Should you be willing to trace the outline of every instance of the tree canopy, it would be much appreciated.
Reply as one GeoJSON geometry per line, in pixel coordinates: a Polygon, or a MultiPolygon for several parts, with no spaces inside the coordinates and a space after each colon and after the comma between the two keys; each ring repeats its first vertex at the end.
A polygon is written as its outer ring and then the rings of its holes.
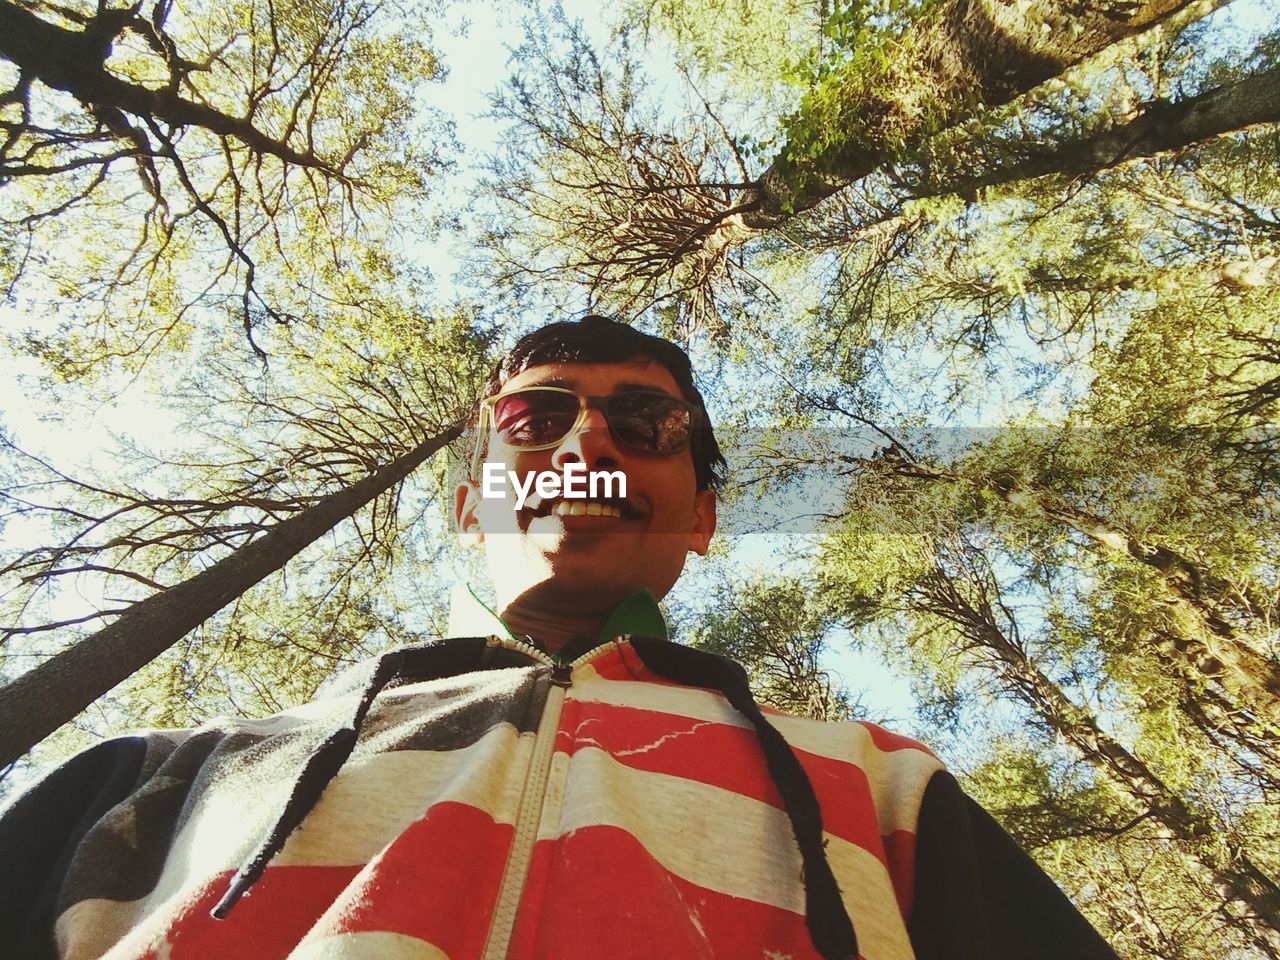
{"type": "Polygon", "coordinates": [[[152,7],[81,3],[59,4],[5,0],[0,7],[0,114],[4,135],[0,163],[7,203],[0,225],[0,271],[9,294],[30,309],[51,310],[61,321],[26,344],[67,375],[79,375],[96,363],[148,357],[200,324],[234,318],[258,353],[256,331],[265,324],[302,320],[330,302],[360,302],[345,275],[353,263],[376,260],[372,238],[388,239],[384,221],[421,206],[433,172],[445,161],[437,145],[445,126],[414,107],[421,87],[437,75],[437,59],[412,21],[430,14],[431,5],[336,1],[283,6],[255,1],[196,7],[161,1],[152,7]]]}
{"type": "MultiPolygon", "coordinates": [[[[1125,958],[1280,958],[1280,587],[1277,575],[1280,383],[1280,38],[1265,0],[1001,4],[995,0],[629,0],[608,9],[608,29],[563,7],[499,9],[512,55],[484,81],[495,138],[482,145],[476,123],[423,106],[423,90],[444,79],[468,6],[320,2],[293,8],[230,0],[199,8],[1,0],[1,255],[12,322],[5,348],[53,431],[144,390],[171,429],[121,431],[90,461],[46,449],[30,426],[0,432],[5,535],[0,705],[36,714],[51,674],[84,681],[104,656],[130,678],[38,748],[46,760],[99,734],[145,723],[195,723],[217,712],[263,713],[304,699],[338,666],[374,650],[439,634],[444,590],[466,563],[448,555],[449,450],[495,352],[541,321],[593,308],[678,338],[692,350],[733,468],[717,555],[690,570],[668,605],[678,638],[741,660],[762,702],[824,719],[883,716],[933,746],[972,793],[1040,860],[1125,958]],[[150,615],[169,632],[135,661],[103,643],[150,615]],[[841,664],[876,661],[902,692],[892,706],[841,664]],[[207,582],[223,583],[199,612],[182,597],[207,582]]],[[[51,730],[100,690],[38,720],[51,730]]]]}

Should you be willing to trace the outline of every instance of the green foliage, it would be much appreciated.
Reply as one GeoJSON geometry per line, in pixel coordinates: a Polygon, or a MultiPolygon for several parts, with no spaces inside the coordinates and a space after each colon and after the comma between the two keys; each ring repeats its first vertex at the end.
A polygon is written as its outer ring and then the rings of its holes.
{"type": "Polygon", "coordinates": [[[1113,787],[1090,776],[1090,771],[1072,758],[1009,729],[989,759],[966,773],[966,788],[1004,824],[1076,897],[1077,904],[1099,929],[1114,931],[1111,944],[1123,958],[1249,955],[1249,939],[1227,929],[1211,916],[1216,895],[1210,878],[1186,856],[1186,852],[1133,810],[1113,787]]]}
{"type": "Polygon", "coordinates": [[[851,96],[851,91],[865,88],[866,78],[874,77],[886,92],[877,96],[892,97],[895,87],[902,87],[921,51],[907,37],[908,26],[925,20],[942,0],[833,0],[821,23],[821,42],[815,50],[789,64],[785,77],[803,90],[798,106],[782,120],[776,140],[759,145],[759,154],[770,156],[774,169],[794,192],[800,190],[806,177],[839,172],[841,159],[850,149],[873,143],[888,154],[902,148],[909,132],[935,130],[938,121],[928,113],[932,99],[928,90],[913,91],[909,110],[927,111],[917,116],[902,116],[886,126],[886,115],[867,94],[851,96]]]}
{"type": "Polygon", "coordinates": [[[754,694],[761,702],[793,714],[824,720],[842,720],[852,718],[855,709],[849,692],[826,672],[820,659],[833,625],[828,613],[813,603],[807,586],[798,580],[725,580],[702,596],[709,610],[694,620],[683,642],[732,658],[748,669],[754,694]]]}
{"type": "Polygon", "coordinates": [[[91,90],[69,95],[25,74],[16,79],[0,110],[9,134],[0,157],[7,205],[0,221],[0,284],[26,321],[10,341],[13,349],[38,356],[63,380],[119,368],[135,371],[157,354],[182,354],[193,331],[231,324],[254,346],[272,324],[309,322],[331,302],[359,304],[361,285],[385,283],[399,219],[431,220],[423,204],[449,138],[442,122],[429,140],[421,135],[431,118],[415,107],[421,88],[439,74],[436,56],[420,35],[431,4],[321,2],[290,6],[232,0],[199,7],[163,3],[148,13],[91,4],[30,8],[73,40],[97,29],[112,31],[101,70],[135,87],[170,90],[178,105],[149,115],[93,101],[91,90]],[[224,119],[206,123],[194,104],[224,119]]]}
{"type": "Polygon", "coordinates": [[[809,0],[625,0],[616,16],[620,30],[641,30],[646,37],[667,39],[674,47],[680,65],[705,82],[723,84],[725,95],[736,99],[761,101],[771,113],[795,98],[788,81],[793,62],[807,57],[822,40],[822,4],[809,0]]]}

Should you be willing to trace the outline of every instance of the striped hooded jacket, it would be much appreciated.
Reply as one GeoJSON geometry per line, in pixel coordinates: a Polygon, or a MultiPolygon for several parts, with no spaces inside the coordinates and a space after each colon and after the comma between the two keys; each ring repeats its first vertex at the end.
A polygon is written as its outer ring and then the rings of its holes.
{"type": "Polygon", "coordinates": [[[1114,956],[1054,885],[957,786],[926,748],[866,722],[822,723],[756,708],[740,666],[651,636],[625,636],[554,659],[520,640],[490,635],[394,651],[358,668],[320,699],[262,720],[219,720],[197,730],[156,732],[104,742],[72,759],[17,801],[0,822],[0,957],[120,960],[415,960],[644,958],[932,960],[936,958],[1110,958],[1114,956]]]}

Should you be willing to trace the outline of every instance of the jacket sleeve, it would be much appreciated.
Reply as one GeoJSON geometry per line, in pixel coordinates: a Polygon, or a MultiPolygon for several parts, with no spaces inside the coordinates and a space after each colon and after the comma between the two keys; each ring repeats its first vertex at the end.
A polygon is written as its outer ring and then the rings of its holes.
{"type": "Polygon", "coordinates": [[[141,736],[104,741],[69,760],[16,800],[0,818],[0,941],[8,955],[23,960],[41,960],[56,957],[53,930],[62,883],[80,840],[95,822],[131,792],[138,780],[147,751],[146,742],[141,736]]]}
{"type": "Polygon", "coordinates": [[[1116,955],[1049,877],[981,807],[964,794],[950,773],[940,772],[933,776],[923,798],[917,829],[915,888],[908,928],[918,960],[1116,960],[1116,955]]]}

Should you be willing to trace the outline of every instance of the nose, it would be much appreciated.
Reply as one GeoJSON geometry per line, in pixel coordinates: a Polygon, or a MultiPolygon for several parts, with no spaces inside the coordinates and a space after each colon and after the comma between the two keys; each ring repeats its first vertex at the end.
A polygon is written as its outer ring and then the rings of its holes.
{"type": "Polygon", "coordinates": [[[603,412],[594,406],[588,408],[584,421],[562,441],[553,454],[552,461],[553,467],[560,469],[567,463],[576,461],[584,463],[588,471],[617,468],[621,457],[603,412]]]}

